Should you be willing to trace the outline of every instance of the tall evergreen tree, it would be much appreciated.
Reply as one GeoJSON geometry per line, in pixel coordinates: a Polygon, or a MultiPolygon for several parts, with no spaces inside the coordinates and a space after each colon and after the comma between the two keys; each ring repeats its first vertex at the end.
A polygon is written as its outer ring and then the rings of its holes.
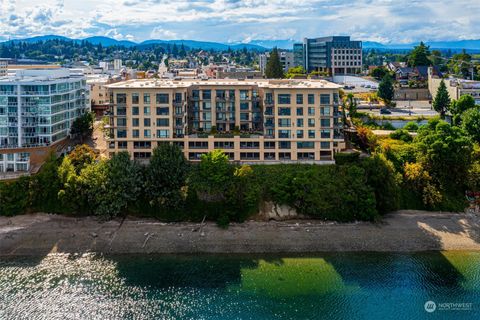
{"type": "Polygon", "coordinates": [[[408,59],[408,64],[410,67],[423,66],[427,66],[431,65],[431,61],[427,58],[430,54],[429,47],[427,46],[422,42],[420,42],[420,44],[413,49],[408,59]]]}
{"type": "Polygon", "coordinates": [[[378,92],[378,97],[384,100],[387,106],[388,105],[389,105],[391,101],[392,101],[394,96],[394,92],[393,81],[390,75],[387,73],[382,79],[382,80],[379,85],[378,92]]]}
{"type": "Polygon", "coordinates": [[[444,119],[445,117],[445,113],[450,104],[451,103],[449,94],[446,87],[444,80],[442,79],[439,86],[437,93],[433,101],[433,109],[440,113],[441,118],[444,119]]]}
{"type": "Polygon", "coordinates": [[[268,59],[266,67],[265,72],[266,77],[269,78],[276,79],[285,77],[284,76],[283,69],[280,62],[280,59],[277,48],[275,47],[270,54],[269,58],[268,59]]]}

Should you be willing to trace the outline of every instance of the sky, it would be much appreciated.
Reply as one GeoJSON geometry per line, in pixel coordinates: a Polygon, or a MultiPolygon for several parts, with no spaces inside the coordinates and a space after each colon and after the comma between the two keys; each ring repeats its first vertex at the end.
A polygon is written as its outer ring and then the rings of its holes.
{"type": "Polygon", "coordinates": [[[172,40],[177,39],[224,42],[248,42],[252,40],[299,40],[305,37],[316,37],[334,35],[351,35],[354,39],[387,43],[408,43],[420,41],[480,39],[480,1],[476,0],[363,0],[359,1],[347,0],[206,0],[194,1],[172,0],[0,0],[0,40],[4,40],[54,34],[78,39],[93,36],[106,36],[120,40],[130,40],[139,42],[150,39],[172,40]]]}

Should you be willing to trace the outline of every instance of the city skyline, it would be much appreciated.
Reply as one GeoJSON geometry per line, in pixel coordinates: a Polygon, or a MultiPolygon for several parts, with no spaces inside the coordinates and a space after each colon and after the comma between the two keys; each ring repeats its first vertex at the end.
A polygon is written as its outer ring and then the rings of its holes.
{"type": "Polygon", "coordinates": [[[153,0],[144,1],[128,0],[120,2],[109,0],[99,3],[88,0],[80,2],[68,1],[47,1],[37,2],[0,0],[0,41],[50,34],[60,35],[75,38],[82,38],[92,36],[105,36],[120,40],[127,40],[139,42],[150,39],[194,39],[204,41],[229,42],[248,42],[252,40],[277,40],[290,39],[299,40],[304,37],[314,37],[320,34],[349,34],[355,39],[385,43],[408,43],[423,40],[435,41],[473,39],[480,33],[480,25],[475,24],[476,13],[480,12],[480,4],[461,0],[454,3],[443,1],[418,1],[398,2],[382,0],[360,1],[353,3],[346,1],[295,1],[291,0],[275,1],[246,1],[224,0],[187,1],[153,0]]]}

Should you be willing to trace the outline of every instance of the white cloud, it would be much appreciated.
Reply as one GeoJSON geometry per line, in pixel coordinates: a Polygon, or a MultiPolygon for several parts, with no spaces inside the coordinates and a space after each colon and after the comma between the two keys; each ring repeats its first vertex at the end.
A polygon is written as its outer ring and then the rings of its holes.
{"type": "Polygon", "coordinates": [[[57,34],[77,38],[95,35],[108,35],[117,39],[134,39],[143,40],[151,38],[165,39],[186,38],[202,40],[223,41],[235,41],[259,39],[281,39],[310,37],[340,34],[350,34],[357,39],[396,43],[424,40],[464,39],[479,38],[480,24],[476,22],[480,13],[480,2],[471,0],[407,0],[403,1],[383,0],[227,0],[102,0],[45,0],[41,1],[25,0],[0,0],[0,38],[20,38],[48,34],[57,34]]]}

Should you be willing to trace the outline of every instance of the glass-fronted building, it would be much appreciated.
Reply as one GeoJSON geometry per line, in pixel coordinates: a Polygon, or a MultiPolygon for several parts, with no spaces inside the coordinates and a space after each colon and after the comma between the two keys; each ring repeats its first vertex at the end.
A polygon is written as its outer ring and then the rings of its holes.
{"type": "MultiPolygon", "coordinates": [[[[23,163],[27,158],[28,148],[48,147],[67,138],[71,126],[74,119],[88,111],[90,106],[85,76],[78,74],[71,74],[69,69],[32,69],[18,70],[0,78],[0,154],[2,154],[0,168],[4,171],[17,171],[16,159],[23,163]]],[[[24,168],[23,164],[18,168],[24,168]]]]}

